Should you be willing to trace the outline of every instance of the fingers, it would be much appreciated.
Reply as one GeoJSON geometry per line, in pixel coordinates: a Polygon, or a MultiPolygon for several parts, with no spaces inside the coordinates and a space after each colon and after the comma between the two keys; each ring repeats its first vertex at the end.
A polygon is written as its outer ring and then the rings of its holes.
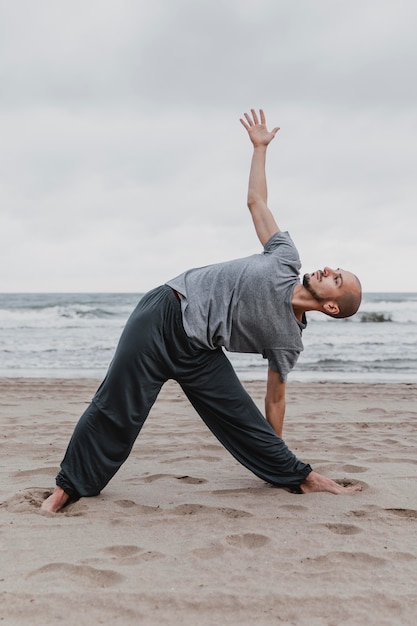
{"type": "MultiPolygon", "coordinates": [[[[250,114],[245,112],[243,118],[239,118],[241,123],[248,132],[249,132],[256,127],[263,127],[267,133],[268,132],[266,128],[266,120],[265,115],[263,109],[259,109],[259,117],[255,110],[256,109],[251,109],[250,114]]],[[[280,129],[279,127],[276,127],[269,133],[274,137],[280,129]]]]}
{"type": "MultiPolygon", "coordinates": [[[[244,115],[246,122],[242,119],[240,119],[241,122],[246,128],[259,124],[259,120],[255,110],[251,108],[252,119],[249,114],[245,112],[244,115]]],[[[264,114],[262,110],[260,110],[260,116],[261,124],[265,124],[265,118],[264,114]]]]}
{"type": "Polygon", "coordinates": [[[251,112],[253,119],[254,124],[259,124],[259,121],[255,110],[253,109],[251,109],[251,112]]]}
{"type": "MultiPolygon", "coordinates": [[[[255,109],[251,109],[251,114],[244,112],[244,119],[241,118],[240,120],[243,126],[247,129],[252,126],[260,124],[266,126],[266,120],[265,115],[263,109],[259,109],[259,119],[255,109]]],[[[277,133],[278,128],[273,130],[277,133]]]]}
{"type": "Polygon", "coordinates": [[[240,118],[240,121],[245,128],[247,130],[248,130],[253,126],[258,123],[257,121],[255,122],[253,121],[248,113],[244,113],[244,118],[245,116],[246,122],[244,119],[240,118]]]}
{"type": "Polygon", "coordinates": [[[240,117],[240,121],[242,125],[243,125],[246,130],[249,130],[250,126],[241,118],[240,117]]]}

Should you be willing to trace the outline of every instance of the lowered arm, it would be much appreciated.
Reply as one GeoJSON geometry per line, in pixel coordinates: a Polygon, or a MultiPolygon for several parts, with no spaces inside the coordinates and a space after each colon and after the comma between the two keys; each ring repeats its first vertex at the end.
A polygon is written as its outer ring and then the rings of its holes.
{"type": "Polygon", "coordinates": [[[265,400],[265,414],[267,420],[280,438],[283,436],[283,424],[285,415],[286,403],[285,393],[286,391],[286,383],[281,381],[280,375],[270,368],[268,369],[267,390],[265,400]]]}

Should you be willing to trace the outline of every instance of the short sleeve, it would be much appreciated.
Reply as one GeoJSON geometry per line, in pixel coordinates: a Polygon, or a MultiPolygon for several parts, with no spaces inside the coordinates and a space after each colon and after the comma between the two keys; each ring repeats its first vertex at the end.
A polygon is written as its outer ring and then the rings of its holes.
{"type": "Polygon", "coordinates": [[[296,350],[284,349],[266,348],[263,352],[263,357],[267,359],[269,368],[279,374],[282,382],[285,382],[289,373],[294,367],[299,357],[300,351],[296,350]]]}
{"type": "Polygon", "coordinates": [[[301,267],[300,257],[299,256],[298,251],[290,235],[287,231],[279,231],[273,235],[265,244],[263,254],[267,255],[270,254],[279,254],[282,263],[293,267],[295,271],[299,271],[301,267]]]}

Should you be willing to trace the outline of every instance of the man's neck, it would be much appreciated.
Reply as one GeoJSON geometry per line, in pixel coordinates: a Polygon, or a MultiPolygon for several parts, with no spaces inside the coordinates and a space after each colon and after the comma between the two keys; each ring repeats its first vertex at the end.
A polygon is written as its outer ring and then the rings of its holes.
{"type": "Polygon", "coordinates": [[[301,284],[297,284],[293,290],[292,299],[292,305],[295,317],[301,322],[305,312],[316,308],[316,302],[312,299],[311,295],[301,284]]]}

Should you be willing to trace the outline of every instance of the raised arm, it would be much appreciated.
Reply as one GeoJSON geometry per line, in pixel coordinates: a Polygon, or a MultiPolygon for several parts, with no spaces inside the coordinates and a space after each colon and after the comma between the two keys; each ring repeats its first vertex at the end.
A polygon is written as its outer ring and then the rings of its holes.
{"type": "Polygon", "coordinates": [[[257,235],[262,245],[265,245],[272,235],[280,230],[273,215],[267,205],[267,186],[265,169],[267,148],[269,144],[275,136],[279,129],[277,126],[271,131],[267,131],[263,109],[259,111],[259,118],[254,109],[251,109],[251,115],[245,112],[244,119],[239,119],[247,131],[250,139],[253,145],[253,153],[250,171],[249,180],[247,204],[251,213],[257,235]]]}

